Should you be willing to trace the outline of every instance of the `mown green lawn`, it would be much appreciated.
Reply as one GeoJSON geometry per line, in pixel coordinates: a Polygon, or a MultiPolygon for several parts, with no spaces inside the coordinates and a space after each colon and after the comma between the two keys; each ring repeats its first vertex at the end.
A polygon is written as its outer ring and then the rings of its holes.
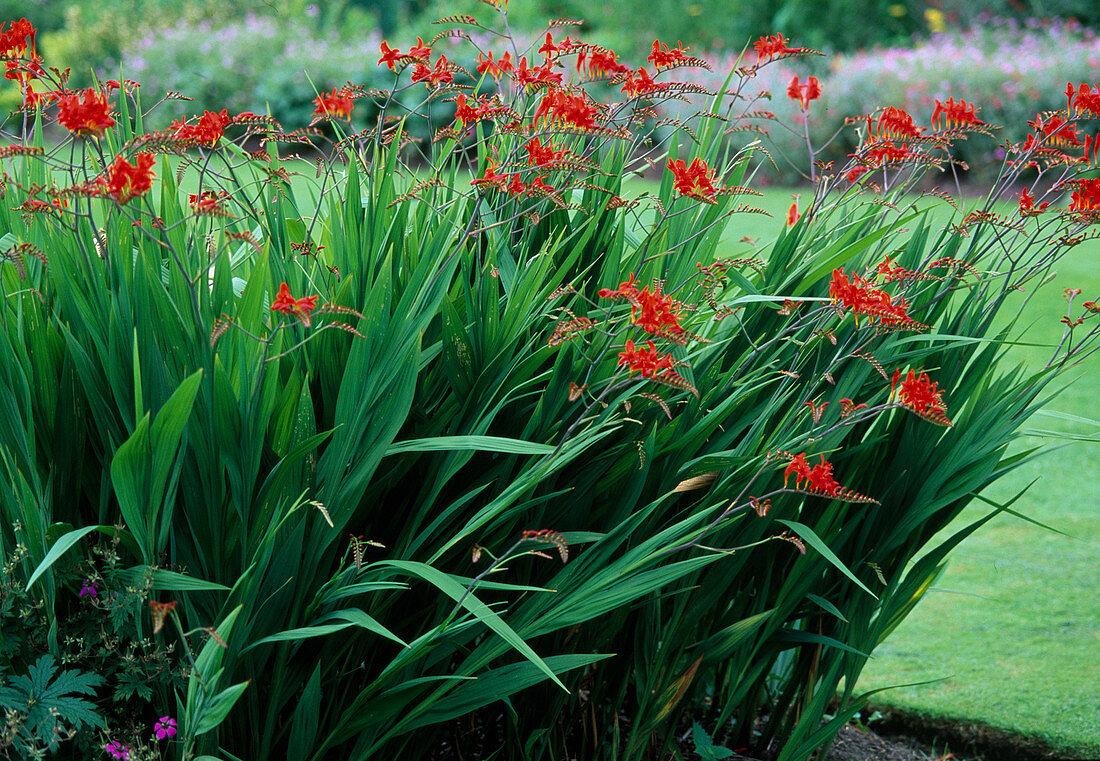
{"type": "MultiPolygon", "coordinates": [[[[945,717],[974,720],[1017,733],[1036,736],[1087,759],[1100,756],[1100,683],[1096,680],[1100,635],[1100,606],[1097,602],[1096,577],[1100,551],[1100,446],[1088,441],[1065,442],[1050,436],[1028,436],[1019,446],[1045,445],[1051,451],[991,486],[983,496],[1002,503],[1033,484],[1013,507],[1069,536],[1059,535],[1010,516],[1000,516],[960,545],[939,583],[875,655],[859,685],[869,688],[939,679],[936,683],[890,691],[883,700],[895,706],[945,717]]],[[[1060,337],[1063,326],[1057,322],[1065,307],[1063,288],[1082,288],[1082,300],[1100,296],[1100,247],[1092,242],[1076,247],[1059,268],[1058,278],[1043,289],[1024,316],[1034,321],[1026,340],[1049,344],[1060,337]]],[[[1047,404],[1047,411],[1100,418],[1100,355],[1067,373],[1069,385],[1047,404]]],[[[1083,435],[1098,433],[1100,426],[1043,416],[1033,419],[1031,428],[1083,435]]],[[[1051,354],[1049,348],[1013,347],[1012,356],[1032,367],[1041,366],[1051,354]]],[[[974,503],[949,531],[984,515],[989,507],[974,503]]]]}

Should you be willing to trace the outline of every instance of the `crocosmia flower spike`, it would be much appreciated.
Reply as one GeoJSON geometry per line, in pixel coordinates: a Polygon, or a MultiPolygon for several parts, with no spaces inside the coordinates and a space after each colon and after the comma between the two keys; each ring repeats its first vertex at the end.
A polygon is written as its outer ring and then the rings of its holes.
{"type": "Polygon", "coordinates": [[[853,491],[839,484],[833,476],[833,464],[825,460],[823,455],[820,455],[820,462],[811,466],[807,460],[805,453],[792,454],[784,452],[780,454],[790,461],[784,471],[784,487],[786,487],[790,478],[794,477],[793,487],[796,491],[852,503],[871,503],[878,504],[877,500],[853,491]]]}
{"type": "Polygon", "coordinates": [[[945,427],[951,427],[952,423],[946,415],[946,406],[942,399],[943,390],[938,388],[938,383],[931,381],[927,373],[922,370],[919,374],[910,369],[904,379],[899,383],[902,371],[898,368],[893,375],[891,390],[891,396],[897,393],[896,401],[899,405],[930,422],[945,427]]]}
{"type": "Polygon", "coordinates": [[[296,299],[292,296],[287,283],[283,282],[274,301],[271,306],[271,310],[293,315],[297,317],[306,328],[311,326],[310,314],[316,307],[317,295],[296,299]]]}
{"type": "Polygon", "coordinates": [[[116,125],[110,114],[110,106],[106,94],[97,93],[93,88],[86,88],[81,99],[77,93],[69,92],[62,94],[58,99],[58,121],[71,133],[78,136],[102,137],[106,129],[116,125]]]}

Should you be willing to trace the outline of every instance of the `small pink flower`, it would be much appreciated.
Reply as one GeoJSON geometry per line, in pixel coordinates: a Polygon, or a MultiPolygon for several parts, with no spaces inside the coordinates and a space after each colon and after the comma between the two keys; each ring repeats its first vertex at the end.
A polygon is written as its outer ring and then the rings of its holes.
{"type": "Polygon", "coordinates": [[[90,596],[94,598],[97,597],[98,591],[98,582],[91,579],[85,579],[80,590],[78,595],[79,597],[90,596]]]}
{"type": "Polygon", "coordinates": [[[113,741],[105,746],[105,750],[117,761],[128,761],[129,757],[129,748],[118,741],[113,741]]]}
{"type": "Polygon", "coordinates": [[[155,724],[154,729],[156,737],[159,740],[174,737],[177,733],[177,724],[176,720],[168,716],[162,716],[155,724]]]}

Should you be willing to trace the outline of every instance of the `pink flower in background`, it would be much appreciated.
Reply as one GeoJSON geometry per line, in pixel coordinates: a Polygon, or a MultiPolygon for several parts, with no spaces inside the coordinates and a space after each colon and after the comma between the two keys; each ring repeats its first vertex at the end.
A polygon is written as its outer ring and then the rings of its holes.
{"type": "Polygon", "coordinates": [[[117,741],[112,741],[105,746],[106,752],[118,761],[128,761],[130,757],[128,747],[117,741]]]}
{"type": "Polygon", "coordinates": [[[163,716],[155,722],[154,731],[157,739],[160,740],[174,737],[177,733],[177,723],[175,719],[168,716],[163,716]]]}

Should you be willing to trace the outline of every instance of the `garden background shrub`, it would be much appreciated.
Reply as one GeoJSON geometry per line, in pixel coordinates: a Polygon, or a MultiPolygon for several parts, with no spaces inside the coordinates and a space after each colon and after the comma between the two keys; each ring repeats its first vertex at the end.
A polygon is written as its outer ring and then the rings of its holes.
{"type": "MultiPolygon", "coordinates": [[[[1100,59],[1100,41],[1093,30],[1074,21],[1034,20],[1024,22],[982,14],[974,28],[936,35],[905,47],[877,49],[831,57],[825,72],[819,58],[786,60],[764,69],[746,89],[747,100],[732,111],[737,114],[765,109],[777,118],[753,120],[760,131],[735,137],[740,146],[760,137],[775,160],[761,168],[766,177],[784,184],[799,184],[809,179],[805,121],[798,104],[785,95],[792,77],[819,76],[822,96],[812,104],[810,131],[818,160],[843,165],[858,143],[857,130],[844,128],[844,118],[872,113],[884,103],[896,104],[913,113],[932,113],[936,101],[965,100],[976,106],[978,118],[998,128],[989,135],[973,135],[952,145],[952,156],[972,169],[957,165],[956,173],[972,182],[989,183],[1005,155],[1003,143],[1023,143],[1037,112],[1064,108],[1065,92],[1050,85],[1051,81],[1087,81],[1100,59]]],[[[694,72],[690,80],[711,89],[722,82],[718,73],[736,64],[737,56],[720,57],[714,73],[694,72]]],[[[951,172],[931,179],[934,184],[955,187],[951,172]]],[[[676,106],[674,113],[689,112],[690,107],[676,106]]]]}

